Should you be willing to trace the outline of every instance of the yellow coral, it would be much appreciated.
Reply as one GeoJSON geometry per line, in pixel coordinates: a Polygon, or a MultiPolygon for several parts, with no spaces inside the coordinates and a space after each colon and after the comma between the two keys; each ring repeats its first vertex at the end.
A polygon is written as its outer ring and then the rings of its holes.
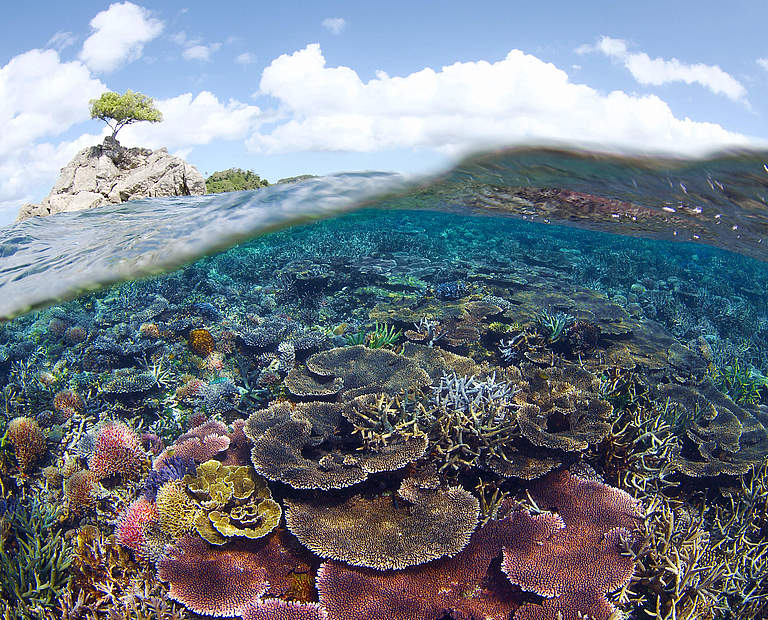
{"type": "Polygon", "coordinates": [[[202,508],[195,517],[194,527],[203,538],[213,545],[224,545],[231,536],[242,536],[254,539],[262,537],[272,531],[278,524],[281,517],[281,508],[273,499],[270,491],[263,479],[257,477],[253,468],[249,466],[225,466],[215,460],[210,460],[198,466],[195,475],[186,475],[181,482],[199,502],[202,508]]]}
{"type": "Polygon", "coordinates": [[[178,538],[195,529],[195,522],[199,511],[198,507],[186,492],[183,483],[178,480],[172,480],[164,484],[158,491],[156,499],[156,505],[158,512],[158,522],[162,531],[173,538],[178,538]]]}

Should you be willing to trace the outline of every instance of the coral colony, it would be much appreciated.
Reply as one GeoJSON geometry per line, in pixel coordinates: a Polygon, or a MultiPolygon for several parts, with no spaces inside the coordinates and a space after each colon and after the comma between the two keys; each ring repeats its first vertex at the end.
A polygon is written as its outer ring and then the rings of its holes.
{"type": "Polygon", "coordinates": [[[576,240],[528,225],[425,213],[385,212],[333,220],[263,237],[157,278],[128,282],[0,325],[0,370],[3,382],[2,448],[0,452],[0,611],[6,620],[34,618],[76,620],[222,617],[249,620],[616,620],[629,617],[669,620],[768,617],[768,398],[763,373],[768,310],[764,296],[730,312],[746,279],[752,289],[767,290],[765,273],[708,254],[694,275],[690,248],[666,249],[662,262],[653,243],[622,239],[621,253],[590,247],[588,232],[576,240]],[[434,242],[445,229],[461,262],[442,254],[446,244],[434,242]],[[707,289],[696,289],[701,268],[710,270],[707,289]]]}

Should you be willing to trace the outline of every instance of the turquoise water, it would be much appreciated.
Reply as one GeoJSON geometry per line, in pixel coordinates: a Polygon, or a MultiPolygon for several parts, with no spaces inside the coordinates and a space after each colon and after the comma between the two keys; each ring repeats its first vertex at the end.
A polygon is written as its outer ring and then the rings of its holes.
{"type": "Polygon", "coordinates": [[[640,160],[576,152],[528,149],[478,155],[442,175],[419,179],[379,173],[350,174],[226,195],[150,200],[24,222],[1,231],[0,292],[0,382],[3,392],[0,519],[0,608],[5,618],[73,618],[78,599],[98,618],[118,617],[369,618],[459,619],[594,618],[762,618],[768,616],[768,264],[764,248],[768,178],[764,153],[735,153],[698,161],[640,160]]]}

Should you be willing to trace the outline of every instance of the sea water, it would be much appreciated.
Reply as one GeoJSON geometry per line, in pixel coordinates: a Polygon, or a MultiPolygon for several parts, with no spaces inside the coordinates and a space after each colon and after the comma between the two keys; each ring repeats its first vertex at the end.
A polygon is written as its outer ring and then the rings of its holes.
{"type": "Polygon", "coordinates": [[[768,251],[768,157],[763,153],[730,153],[696,161],[633,158],[564,150],[520,149],[472,156],[444,174],[422,179],[382,173],[346,174],[231,194],[152,199],[26,221],[0,230],[0,374],[4,401],[0,534],[5,565],[0,587],[6,617],[66,617],[79,598],[94,605],[104,588],[118,588],[93,617],[166,607],[157,617],[179,617],[192,612],[240,616],[263,604],[273,607],[256,617],[282,618],[281,601],[294,601],[296,617],[369,618],[374,608],[392,618],[536,618],[563,617],[760,618],[768,615],[768,473],[768,251]],[[261,539],[225,529],[212,515],[241,513],[250,500],[207,500],[180,475],[155,482],[180,484],[191,519],[183,533],[149,516],[126,535],[127,515],[166,456],[183,453],[180,439],[214,423],[227,444],[212,460],[248,469],[286,518],[261,539]],[[180,550],[202,535],[207,561],[221,564],[229,551],[254,560],[277,531],[300,550],[304,589],[276,588],[238,606],[227,599],[226,577],[214,574],[209,601],[181,578],[180,550]],[[520,519],[540,519],[559,514],[559,525],[521,549],[500,537],[484,565],[479,541],[493,527],[524,535],[520,519]],[[460,488],[471,516],[436,522],[413,497],[460,488]],[[380,541],[387,559],[371,563],[372,550],[348,551],[355,540],[378,537],[387,524],[418,549],[406,553],[380,541]],[[421,452],[390,467],[361,465],[355,459],[397,451],[415,436],[424,437],[421,452]],[[141,471],[98,468],[98,462],[135,442],[146,462],[141,471]],[[299,525],[314,503],[343,516],[348,539],[315,515],[316,536],[299,525]],[[309,425],[305,444],[279,443],[280,424],[309,425]],[[432,583],[429,594],[405,587],[392,599],[385,580],[432,583]],[[271,460],[274,452],[314,475],[307,484],[271,460]],[[311,418],[309,403],[334,403],[335,418],[311,418]],[[366,575],[367,604],[350,595],[353,576],[366,575]],[[100,573],[87,562],[120,564],[120,579],[100,573]],[[105,430],[120,427],[122,445],[104,449],[105,430]],[[466,575],[449,563],[458,558],[478,574],[466,575]],[[555,584],[536,577],[535,566],[547,567],[555,584]],[[47,587],[24,586],[37,570],[47,587]],[[333,476],[364,470],[348,484],[333,476]],[[461,520],[467,531],[460,543],[453,541],[461,520]],[[270,441],[283,447],[260,453],[270,441]],[[27,550],[32,539],[48,546],[27,550]]]}

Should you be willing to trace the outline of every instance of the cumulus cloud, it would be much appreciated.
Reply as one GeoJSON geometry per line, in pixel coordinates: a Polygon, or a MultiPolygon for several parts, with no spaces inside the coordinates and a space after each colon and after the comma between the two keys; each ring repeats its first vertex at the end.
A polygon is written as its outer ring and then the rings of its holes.
{"type": "Polygon", "coordinates": [[[759,66],[765,70],[768,71],[768,58],[758,58],[756,61],[759,66]]]}
{"type": "Polygon", "coordinates": [[[553,140],[657,151],[698,152],[728,145],[748,143],[748,139],[716,124],[676,118],[666,103],[656,96],[633,96],[619,90],[603,94],[588,86],[571,82],[565,71],[517,49],[498,62],[457,62],[438,71],[428,68],[398,78],[381,72],[365,83],[351,67],[328,67],[318,43],[293,53],[279,56],[263,71],[259,92],[275,97],[285,118],[265,131],[254,133],[246,143],[253,151],[271,153],[310,150],[371,151],[398,148],[424,147],[454,153],[501,144],[553,140]]]}
{"type": "Polygon", "coordinates": [[[127,127],[120,132],[121,143],[128,145],[138,145],[154,148],[164,146],[172,150],[188,149],[196,145],[207,144],[217,139],[226,140],[243,139],[259,125],[261,112],[258,106],[246,104],[236,100],[221,101],[210,91],[203,91],[195,95],[187,93],[168,99],[155,100],[155,105],[163,114],[164,122],[155,124],[136,124],[127,127]]]}
{"type": "Polygon", "coordinates": [[[2,209],[38,197],[42,180],[49,186],[61,167],[86,143],[94,143],[93,136],[87,136],[54,145],[46,141],[67,131],[75,125],[90,118],[88,101],[106,90],[106,86],[92,75],[80,61],[62,62],[56,51],[35,49],[13,57],[5,66],[0,67],[0,126],[4,127],[0,135],[0,221],[7,221],[9,217],[2,217],[2,209]]]}
{"type": "Polygon", "coordinates": [[[346,25],[346,19],[338,17],[333,18],[329,17],[322,20],[321,25],[334,35],[338,35],[345,29],[346,25]]]}
{"type": "Polygon", "coordinates": [[[77,39],[71,32],[59,31],[53,35],[46,44],[46,47],[60,51],[74,44],[77,39]]]}
{"type": "Polygon", "coordinates": [[[162,22],[152,17],[147,9],[130,2],[113,3],[105,10],[98,13],[90,22],[93,32],[84,42],[80,58],[92,71],[105,73],[113,71],[124,64],[138,59],[142,54],[144,45],[158,36],[162,31],[164,26],[162,22]]]}
{"type": "Polygon", "coordinates": [[[257,58],[255,54],[248,52],[246,52],[239,55],[235,58],[235,62],[239,64],[244,65],[252,64],[256,62],[257,58]]]}
{"type": "Polygon", "coordinates": [[[629,52],[625,40],[602,36],[595,45],[583,45],[576,49],[577,53],[599,52],[623,64],[641,85],[659,85],[671,82],[697,83],[716,94],[722,94],[732,100],[746,102],[746,89],[740,82],[716,65],[707,65],[702,63],[688,64],[676,59],[651,58],[644,52],[629,52]]]}
{"type": "Polygon", "coordinates": [[[84,134],[75,139],[55,144],[47,142],[29,144],[7,156],[0,156],[0,226],[12,221],[16,218],[19,208],[23,203],[39,201],[52,185],[60,170],[80,150],[101,141],[102,135],[84,134]]]}
{"type": "Polygon", "coordinates": [[[35,49],[16,56],[0,69],[0,125],[4,129],[0,133],[0,158],[6,157],[13,152],[37,140],[62,133],[75,124],[90,118],[88,100],[96,97],[107,88],[100,80],[94,78],[83,64],[77,61],[62,63],[56,51],[35,49]]]}

